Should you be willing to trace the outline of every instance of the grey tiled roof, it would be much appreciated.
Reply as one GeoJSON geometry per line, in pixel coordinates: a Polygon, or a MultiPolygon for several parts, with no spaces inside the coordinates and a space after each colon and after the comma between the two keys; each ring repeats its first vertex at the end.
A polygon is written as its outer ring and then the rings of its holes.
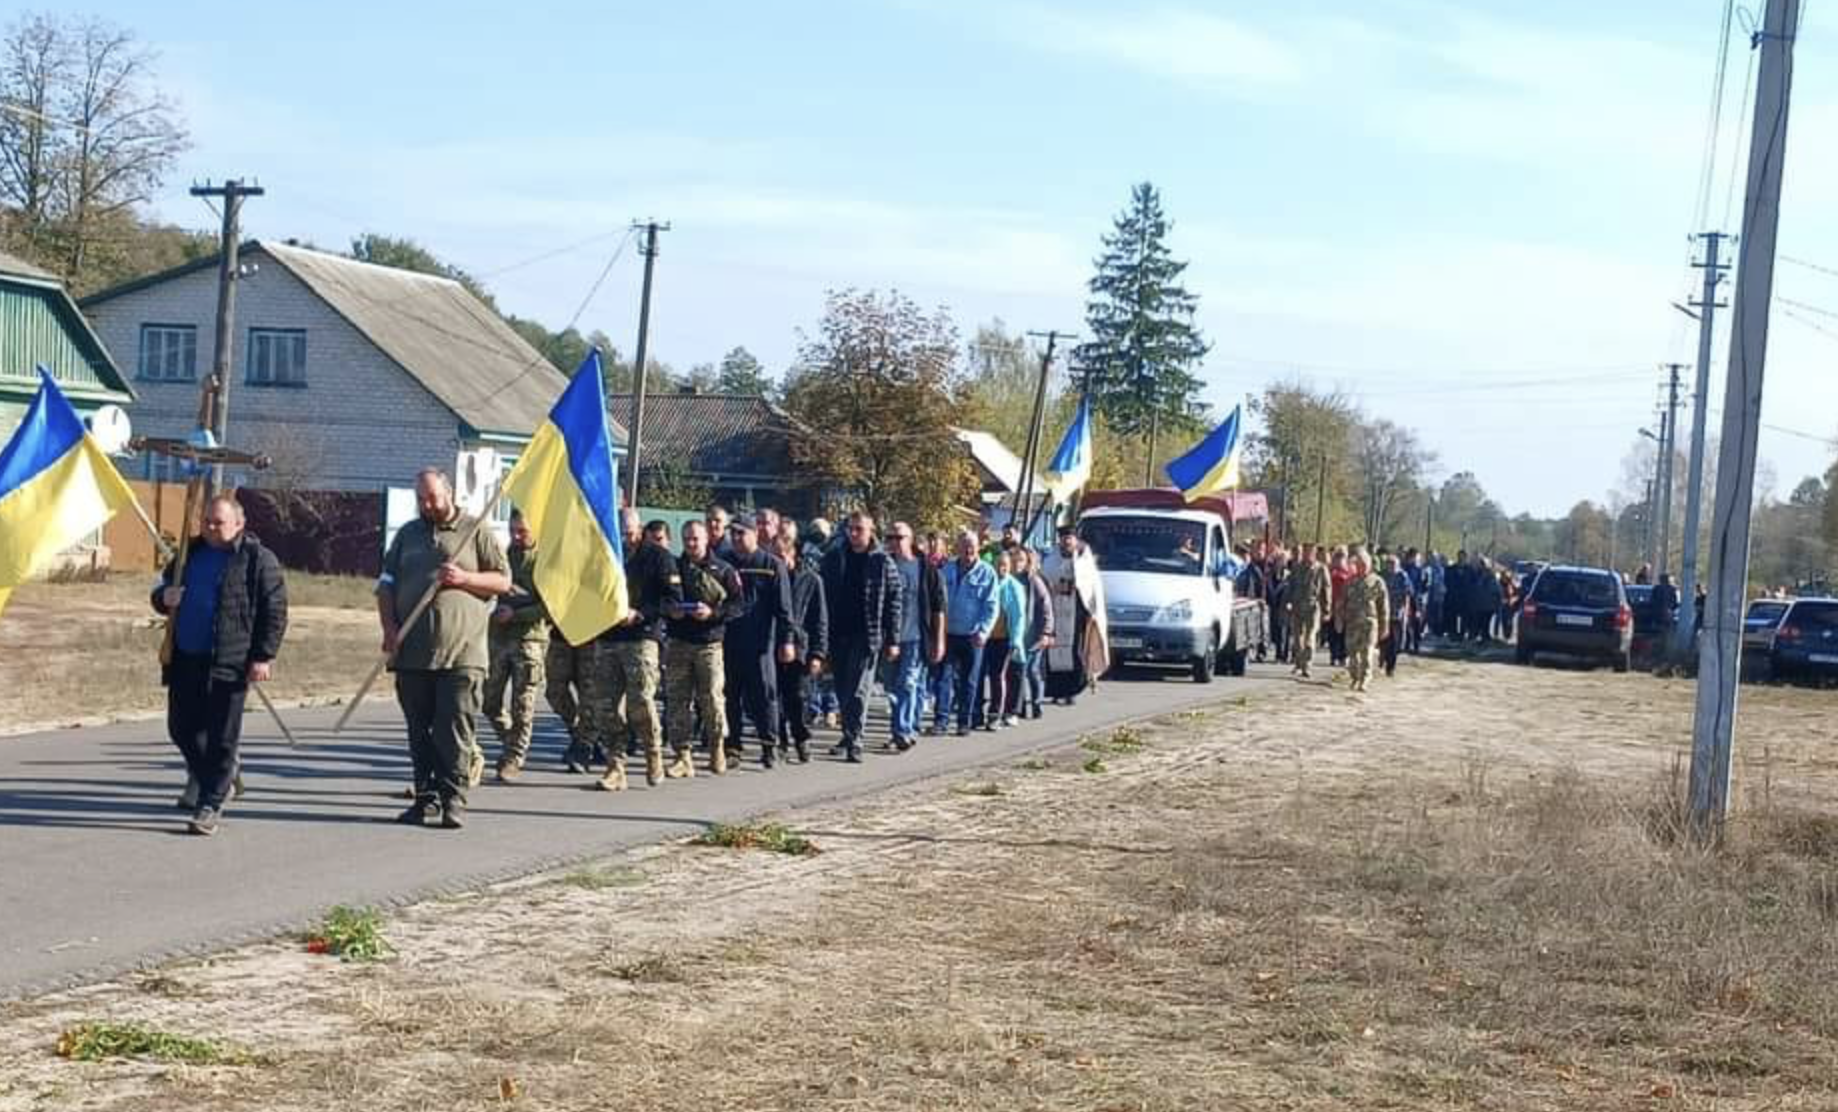
{"type": "MultiPolygon", "coordinates": [[[[751,395],[670,392],[646,395],[640,466],[647,469],[669,463],[699,475],[777,477],[789,475],[792,469],[788,445],[789,417],[764,398],[751,395]]],[[[612,416],[622,427],[630,428],[633,398],[630,394],[614,394],[611,399],[612,416]]]]}
{"type": "Polygon", "coordinates": [[[0,274],[20,276],[43,281],[56,281],[57,275],[15,256],[0,251],[0,274]]]}

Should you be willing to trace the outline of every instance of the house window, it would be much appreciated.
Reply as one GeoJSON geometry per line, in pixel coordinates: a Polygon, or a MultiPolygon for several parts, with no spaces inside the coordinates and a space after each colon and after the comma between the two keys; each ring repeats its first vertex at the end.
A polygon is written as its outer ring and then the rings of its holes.
{"type": "Polygon", "coordinates": [[[189,325],[143,324],[140,331],[140,344],[138,376],[141,380],[187,382],[196,381],[197,328],[189,325]]]}
{"type": "Polygon", "coordinates": [[[304,330],[252,328],[249,333],[246,383],[252,386],[277,386],[302,387],[306,385],[306,334],[304,330]]]}

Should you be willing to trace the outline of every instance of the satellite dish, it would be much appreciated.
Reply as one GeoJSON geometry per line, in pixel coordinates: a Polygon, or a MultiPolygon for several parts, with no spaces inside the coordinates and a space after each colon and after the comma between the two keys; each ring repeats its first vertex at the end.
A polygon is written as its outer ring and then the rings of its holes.
{"type": "Polygon", "coordinates": [[[89,431],[106,455],[120,455],[127,450],[132,434],[130,418],[124,409],[117,405],[110,404],[99,407],[87,420],[89,431]]]}

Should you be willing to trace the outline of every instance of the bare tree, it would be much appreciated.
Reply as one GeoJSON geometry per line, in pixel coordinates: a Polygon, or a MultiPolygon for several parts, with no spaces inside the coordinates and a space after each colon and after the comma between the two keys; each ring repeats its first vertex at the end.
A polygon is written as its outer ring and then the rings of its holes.
{"type": "Polygon", "coordinates": [[[73,284],[79,284],[104,233],[149,199],[188,142],[173,103],[153,85],[155,55],[129,31],[99,19],[69,19],[40,14],[24,17],[0,41],[0,129],[0,198],[13,208],[23,236],[50,256],[73,284]]]}
{"type": "Polygon", "coordinates": [[[1362,513],[1365,538],[1375,545],[1389,539],[1406,495],[1418,488],[1435,455],[1423,447],[1415,432],[1385,418],[1359,423],[1351,435],[1355,465],[1362,482],[1362,513]]]}

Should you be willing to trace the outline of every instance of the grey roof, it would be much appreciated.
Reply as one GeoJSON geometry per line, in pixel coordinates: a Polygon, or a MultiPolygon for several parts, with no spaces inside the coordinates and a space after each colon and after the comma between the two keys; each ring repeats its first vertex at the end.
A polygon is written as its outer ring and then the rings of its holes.
{"type": "Polygon", "coordinates": [[[25,277],[43,281],[58,281],[57,275],[15,256],[0,251],[0,274],[25,277]]]}
{"type": "MultiPolygon", "coordinates": [[[[788,436],[792,426],[789,417],[763,397],[751,395],[678,392],[647,393],[642,435],[640,467],[647,469],[672,462],[692,473],[713,476],[787,477],[792,473],[788,436]]],[[[618,424],[630,428],[633,404],[632,394],[612,394],[610,410],[618,424]]]]}
{"type": "Polygon", "coordinates": [[[262,243],[254,246],[279,262],[476,431],[530,436],[542,423],[569,380],[491,310],[455,280],[367,263],[293,245],[262,243]]]}
{"type": "MultiPolygon", "coordinates": [[[[250,241],[242,249],[244,254],[262,253],[290,272],[476,432],[528,437],[540,426],[569,380],[519,335],[493,310],[452,279],[368,263],[292,244],[250,241]]],[[[85,297],[84,308],[194,271],[219,266],[214,254],[85,297]]],[[[611,430],[617,446],[624,443],[624,430],[616,426],[611,430]]]]}

